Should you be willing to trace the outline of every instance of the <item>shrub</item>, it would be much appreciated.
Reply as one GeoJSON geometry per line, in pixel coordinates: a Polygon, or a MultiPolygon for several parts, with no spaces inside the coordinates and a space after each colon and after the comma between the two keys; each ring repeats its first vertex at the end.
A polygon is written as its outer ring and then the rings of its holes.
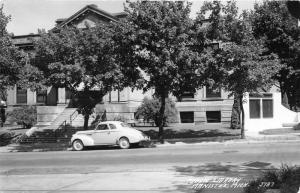
{"type": "Polygon", "coordinates": [[[0,134],[0,146],[5,146],[11,143],[11,140],[17,135],[13,132],[9,131],[1,131],[0,134]]]}
{"type": "Polygon", "coordinates": [[[295,130],[300,130],[300,123],[296,125],[292,128],[295,130]]]}
{"type": "MultiPolygon", "coordinates": [[[[158,125],[159,127],[159,117],[160,103],[159,99],[154,98],[152,99],[148,99],[146,96],[143,100],[142,104],[138,107],[135,118],[139,118],[142,117],[146,122],[153,121],[157,127],[158,125]]],[[[164,125],[168,124],[166,123],[176,122],[177,120],[177,111],[175,105],[175,104],[171,99],[167,99],[166,101],[164,121],[164,125]]]]}
{"type": "Polygon", "coordinates": [[[264,173],[262,177],[255,180],[249,183],[249,186],[245,189],[245,193],[263,193],[268,189],[264,187],[260,187],[262,181],[263,182],[272,182],[274,183],[272,187],[269,188],[276,189],[280,189],[280,193],[297,193],[299,189],[300,179],[300,168],[298,167],[290,167],[286,165],[284,165],[278,170],[272,170],[265,173],[264,173]]]}
{"type": "Polygon", "coordinates": [[[36,124],[37,120],[37,116],[36,107],[34,106],[24,106],[22,107],[14,109],[12,112],[11,111],[8,115],[12,117],[19,125],[23,125],[23,128],[29,128],[36,124]]]}

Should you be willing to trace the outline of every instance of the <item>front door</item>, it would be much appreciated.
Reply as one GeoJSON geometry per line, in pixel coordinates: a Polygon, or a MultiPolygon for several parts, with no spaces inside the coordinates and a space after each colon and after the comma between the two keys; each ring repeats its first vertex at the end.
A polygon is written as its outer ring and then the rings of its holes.
{"type": "Polygon", "coordinates": [[[121,136],[120,135],[120,131],[114,123],[110,123],[109,126],[110,129],[109,138],[112,139],[113,143],[116,144],[117,144],[118,141],[121,136]]]}
{"type": "Polygon", "coordinates": [[[110,137],[110,130],[107,124],[99,124],[93,134],[92,137],[96,145],[103,145],[112,144],[114,143],[112,139],[110,137]]]}

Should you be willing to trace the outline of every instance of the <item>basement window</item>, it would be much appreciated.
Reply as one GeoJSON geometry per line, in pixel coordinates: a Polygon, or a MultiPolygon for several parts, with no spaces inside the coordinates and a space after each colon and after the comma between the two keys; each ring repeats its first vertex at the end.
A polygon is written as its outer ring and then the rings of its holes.
{"type": "Polygon", "coordinates": [[[190,111],[192,112],[180,112],[180,115],[181,123],[194,123],[194,112],[190,111]]]}
{"type": "Polygon", "coordinates": [[[206,115],[207,123],[220,123],[221,121],[221,111],[206,111],[206,115]]]}

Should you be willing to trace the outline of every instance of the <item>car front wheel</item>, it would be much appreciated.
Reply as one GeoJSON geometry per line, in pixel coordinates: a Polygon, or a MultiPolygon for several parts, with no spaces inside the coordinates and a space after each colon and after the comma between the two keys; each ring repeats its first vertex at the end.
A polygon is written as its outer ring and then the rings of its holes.
{"type": "Polygon", "coordinates": [[[73,150],[78,151],[80,151],[84,149],[84,145],[83,145],[82,141],[77,139],[77,140],[74,141],[72,145],[73,149],[73,150]]]}
{"type": "Polygon", "coordinates": [[[119,140],[119,145],[121,149],[128,149],[130,146],[129,140],[127,138],[123,137],[119,140]]]}

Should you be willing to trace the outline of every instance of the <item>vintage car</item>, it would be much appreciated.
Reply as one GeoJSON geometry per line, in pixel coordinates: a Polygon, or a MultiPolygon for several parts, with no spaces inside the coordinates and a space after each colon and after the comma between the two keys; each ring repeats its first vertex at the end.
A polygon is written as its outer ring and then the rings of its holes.
{"type": "Polygon", "coordinates": [[[71,144],[74,150],[79,151],[84,149],[84,147],[92,146],[109,145],[117,145],[123,149],[129,149],[132,144],[136,144],[141,145],[150,142],[150,138],[142,132],[135,129],[123,122],[117,121],[106,121],[100,123],[96,126],[94,130],[79,131],[74,134],[71,139],[71,144]]]}

